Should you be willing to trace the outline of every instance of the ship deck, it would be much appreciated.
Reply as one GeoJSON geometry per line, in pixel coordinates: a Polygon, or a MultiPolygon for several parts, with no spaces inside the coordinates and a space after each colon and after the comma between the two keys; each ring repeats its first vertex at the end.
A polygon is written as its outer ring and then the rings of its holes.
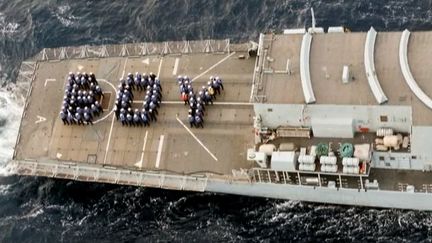
{"type": "MultiPolygon", "coordinates": [[[[16,147],[15,160],[36,160],[41,161],[57,160],[126,168],[134,170],[161,170],[183,174],[209,172],[217,174],[231,174],[233,169],[249,168],[254,165],[245,159],[247,148],[254,145],[252,129],[253,108],[249,101],[255,58],[240,59],[239,55],[248,53],[236,52],[228,53],[202,53],[177,55],[154,55],[139,57],[122,57],[75,59],[58,61],[38,62],[35,72],[31,90],[20,130],[20,138],[16,147]],[[159,75],[163,89],[162,105],[159,109],[158,121],[149,127],[129,127],[121,125],[112,112],[118,79],[129,72],[153,72],[159,75]],[[105,110],[102,116],[94,122],[93,126],[64,125],[58,115],[63,97],[66,74],[77,71],[95,74],[105,94],[106,100],[102,101],[105,110]],[[176,81],[177,75],[187,75],[194,80],[193,85],[196,90],[207,83],[209,75],[219,75],[224,81],[225,90],[213,105],[206,108],[204,129],[188,128],[187,115],[187,107],[179,101],[178,87],[176,81]]],[[[134,107],[141,108],[143,93],[135,92],[134,107]]]]}
{"type": "MultiPolygon", "coordinates": [[[[369,86],[365,69],[364,52],[367,33],[338,33],[314,34],[310,48],[309,63],[311,86],[316,98],[316,104],[361,105],[379,105],[376,100],[369,86]],[[351,81],[347,84],[342,84],[342,71],[344,65],[348,65],[351,73],[351,81]]],[[[257,96],[265,97],[265,103],[296,104],[304,104],[305,100],[302,87],[300,73],[300,53],[303,35],[269,35],[264,38],[265,57],[262,66],[265,71],[261,81],[262,89],[257,91],[257,96]],[[285,73],[288,59],[290,74],[285,73]],[[285,92],[275,92],[275,90],[285,90],[285,92]]],[[[421,126],[432,124],[432,112],[410,89],[405,80],[401,70],[399,56],[399,48],[402,32],[377,32],[374,48],[374,62],[377,78],[382,89],[388,100],[383,106],[389,105],[406,106],[412,107],[413,124],[421,126]]],[[[409,38],[407,51],[409,67],[416,82],[426,95],[432,96],[432,83],[429,79],[432,75],[432,69],[428,68],[432,65],[430,42],[432,44],[432,32],[412,32],[409,38]]]]}
{"type": "MultiPolygon", "coordinates": [[[[285,172],[259,169],[255,163],[247,160],[247,149],[255,146],[253,123],[253,101],[280,104],[305,104],[300,75],[300,53],[303,35],[279,35],[267,34],[264,38],[265,53],[259,58],[243,58],[247,55],[245,47],[234,50],[224,49],[221,42],[213,41],[216,51],[210,50],[209,41],[184,42],[184,46],[178,42],[135,45],[65,48],[41,52],[33,70],[26,61],[22,66],[20,76],[30,75],[31,82],[13,159],[18,165],[17,173],[23,175],[35,175],[69,179],[199,191],[206,191],[207,179],[241,183],[251,183],[251,176],[240,169],[251,169],[264,175],[263,182],[275,183],[275,178],[290,184],[302,183],[299,176],[311,177],[320,175],[303,171],[285,172]],[[155,72],[160,78],[163,89],[162,105],[159,109],[158,121],[149,127],[132,127],[122,126],[112,113],[118,79],[130,72],[155,72]],[[106,96],[102,102],[105,112],[93,125],[79,126],[65,126],[58,115],[60,110],[67,73],[76,72],[94,72],[106,96]],[[192,78],[195,91],[207,83],[209,75],[219,75],[224,81],[225,89],[213,105],[206,107],[204,129],[188,128],[187,107],[180,101],[176,79],[177,75],[187,75],[192,78]],[[104,48],[115,55],[108,57],[104,48]],[[174,50],[171,54],[166,52],[170,48],[174,50]]],[[[310,52],[309,66],[312,88],[316,97],[316,104],[357,105],[378,105],[368,83],[363,58],[366,33],[335,34],[314,34],[310,52]],[[343,84],[341,78],[343,65],[349,65],[353,79],[347,84],[343,84]]],[[[381,105],[412,106],[413,125],[431,125],[432,113],[412,92],[405,81],[400,69],[398,52],[401,32],[378,33],[374,49],[374,64],[379,82],[389,101],[381,105]]],[[[403,191],[407,184],[415,185],[417,191],[432,192],[431,172],[392,170],[371,168],[369,175],[322,174],[323,186],[329,181],[338,181],[342,188],[363,188],[363,179],[378,179],[381,189],[403,191]]],[[[408,47],[408,57],[412,73],[421,89],[427,94],[432,94],[432,85],[427,79],[432,76],[430,50],[426,47],[432,40],[432,32],[416,32],[411,35],[408,47]]],[[[290,138],[276,140],[275,143],[294,142],[296,146],[308,147],[319,142],[332,142],[335,146],[343,140],[290,138]]],[[[371,143],[375,137],[361,134],[351,142],[371,143]]],[[[136,91],[133,108],[140,108],[145,93],[136,91]]]]}

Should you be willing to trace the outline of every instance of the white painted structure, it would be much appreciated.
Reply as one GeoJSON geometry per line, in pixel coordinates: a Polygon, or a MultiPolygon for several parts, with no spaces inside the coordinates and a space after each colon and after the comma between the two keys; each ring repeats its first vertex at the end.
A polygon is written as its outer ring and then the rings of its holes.
{"type": "Polygon", "coordinates": [[[312,40],[312,35],[308,33],[305,33],[302,41],[300,53],[300,70],[301,82],[304,96],[305,100],[305,103],[309,104],[317,102],[314,94],[310,77],[310,71],[309,64],[310,52],[312,40]]]}
{"type": "Polygon", "coordinates": [[[328,29],[328,33],[344,33],[345,31],[344,27],[342,26],[337,26],[333,27],[329,27],[328,29]]]}
{"type": "Polygon", "coordinates": [[[431,147],[432,135],[432,127],[428,126],[412,126],[411,143],[411,154],[415,157],[411,157],[411,161],[414,163],[418,163],[418,161],[425,161],[424,170],[432,170],[432,151],[431,147]]]}
{"type": "Polygon", "coordinates": [[[296,29],[285,29],[283,30],[283,34],[291,35],[294,34],[304,34],[306,33],[306,29],[304,28],[300,28],[296,29]]]}
{"type": "Polygon", "coordinates": [[[382,104],[388,101],[388,99],[384,93],[378,80],[375,68],[374,61],[374,54],[375,42],[377,33],[372,26],[367,34],[366,39],[364,51],[364,58],[365,70],[367,77],[368,82],[372,92],[376,99],[378,104],[382,104]]]}
{"type": "Polygon", "coordinates": [[[312,130],[315,137],[320,137],[327,138],[331,137],[346,138],[354,138],[354,123],[353,125],[354,120],[351,118],[334,118],[330,117],[322,118],[324,117],[318,118],[313,117],[311,120],[312,130]]]}
{"type": "Polygon", "coordinates": [[[343,66],[342,77],[342,83],[344,84],[348,84],[350,81],[350,72],[349,67],[350,66],[347,65],[343,66]]]}
{"type": "Polygon", "coordinates": [[[409,66],[408,59],[408,45],[410,33],[407,29],[402,32],[399,48],[399,54],[400,66],[404,77],[407,84],[411,90],[425,105],[431,109],[432,109],[432,99],[419,87],[412,74],[409,66]]]}
{"type": "Polygon", "coordinates": [[[272,153],[271,160],[271,169],[275,170],[290,171],[294,171],[297,169],[295,168],[296,164],[298,155],[293,151],[276,151],[272,153]]]}
{"type": "MultiPolygon", "coordinates": [[[[400,132],[410,133],[412,122],[412,108],[409,106],[384,106],[376,105],[372,106],[354,105],[333,105],[315,104],[311,105],[291,104],[269,104],[255,103],[254,108],[255,114],[260,115],[262,119],[263,126],[274,128],[281,126],[297,126],[310,127],[314,129],[312,120],[326,120],[330,119],[335,120],[342,120],[346,123],[347,120],[352,120],[353,130],[357,132],[366,129],[375,133],[377,129],[383,127],[391,127],[400,132]]],[[[331,124],[326,128],[330,128],[331,124]]]]}

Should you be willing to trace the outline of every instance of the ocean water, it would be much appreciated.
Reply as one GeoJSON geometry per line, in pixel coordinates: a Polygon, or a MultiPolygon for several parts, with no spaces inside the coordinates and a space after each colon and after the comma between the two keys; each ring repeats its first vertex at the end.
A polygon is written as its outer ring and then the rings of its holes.
{"type": "MultiPolygon", "coordinates": [[[[4,169],[0,170],[0,242],[155,242],[159,241],[204,242],[272,242],[276,241],[329,242],[351,241],[360,242],[378,241],[383,242],[432,242],[432,213],[424,212],[324,205],[277,200],[205,193],[192,193],[122,186],[83,183],[49,179],[8,176],[4,169]]],[[[199,0],[97,1],[67,0],[63,1],[45,0],[0,0],[0,97],[0,164],[4,164],[12,154],[22,108],[22,98],[11,90],[21,61],[39,52],[41,48],[71,45],[214,38],[229,38],[235,41],[256,40],[260,32],[279,31],[285,28],[311,26],[309,7],[314,7],[317,23],[323,27],[344,25],[355,31],[367,31],[371,25],[378,30],[398,31],[407,28],[411,30],[432,30],[432,1],[398,0],[350,0],[322,1],[290,0],[285,1],[265,0],[199,0]]]]}

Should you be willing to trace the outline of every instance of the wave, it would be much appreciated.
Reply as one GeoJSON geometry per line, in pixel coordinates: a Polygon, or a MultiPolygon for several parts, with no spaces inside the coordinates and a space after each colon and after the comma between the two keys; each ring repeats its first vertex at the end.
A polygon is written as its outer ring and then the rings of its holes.
{"type": "Polygon", "coordinates": [[[4,35],[2,36],[7,36],[13,34],[17,32],[20,25],[16,22],[7,22],[6,20],[6,16],[2,13],[0,13],[0,34],[4,35]]]}
{"type": "MultiPolygon", "coordinates": [[[[276,200],[204,193],[199,194],[122,186],[105,185],[26,177],[1,177],[8,175],[6,167],[0,167],[0,242],[9,242],[80,241],[95,239],[102,241],[264,241],[409,241],[424,241],[432,233],[432,214],[426,212],[368,209],[357,207],[329,206],[290,201],[276,200]]],[[[378,30],[394,31],[409,28],[413,30],[424,30],[432,28],[431,2],[398,0],[376,1],[369,0],[361,1],[346,0],[330,1],[314,0],[264,1],[234,0],[219,1],[215,0],[198,1],[186,0],[178,1],[170,0],[148,1],[132,0],[125,4],[115,1],[71,1],[67,4],[41,0],[27,1],[0,1],[0,82],[5,81],[8,85],[0,89],[0,166],[4,164],[12,157],[24,103],[22,95],[15,91],[13,83],[21,62],[44,48],[72,45],[213,38],[229,38],[235,41],[246,41],[256,39],[259,33],[311,25],[309,8],[314,7],[318,25],[323,27],[344,25],[354,31],[365,31],[372,25],[378,30]]]]}
{"type": "Polygon", "coordinates": [[[5,87],[0,88],[0,166],[5,164],[9,160],[12,158],[16,141],[18,135],[21,117],[23,110],[24,102],[24,97],[16,92],[14,92],[15,84],[10,84],[5,87]]]}

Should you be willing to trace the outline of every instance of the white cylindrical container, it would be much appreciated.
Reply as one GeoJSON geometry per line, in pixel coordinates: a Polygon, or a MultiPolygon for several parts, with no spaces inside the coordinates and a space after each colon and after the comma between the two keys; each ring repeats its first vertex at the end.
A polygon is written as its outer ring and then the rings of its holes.
{"type": "Polygon", "coordinates": [[[337,164],[337,157],[336,156],[332,156],[331,158],[330,156],[330,164],[335,165],[337,164]]]}
{"type": "Polygon", "coordinates": [[[359,167],[358,166],[354,166],[350,168],[351,175],[352,174],[359,174],[359,167]]]}
{"type": "Polygon", "coordinates": [[[348,173],[349,167],[345,166],[343,166],[343,173],[346,174],[348,173]]]}
{"type": "Polygon", "coordinates": [[[315,156],[309,155],[300,155],[298,158],[298,162],[300,163],[311,164],[315,162],[315,156]]]}
{"type": "Polygon", "coordinates": [[[389,136],[393,135],[393,129],[391,128],[378,128],[376,134],[376,135],[380,137],[389,136]]]}
{"type": "Polygon", "coordinates": [[[326,162],[327,156],[321,156],[320,159],[320,164],[326,164],[326,162]]]}
{"type": "Polygon", "coordinates": [[[326,165],[324,164],[321,165],[321,170],[322,172],[326,172],[326,165]]]}
{"type": "Polygon", "coordinates": [[[337,165],[336,165],[326,164],[328,165],[324,165],[321,167],[321,171],[324,172],[330,172],[334,173],[337,172],[337,165]]]}
{"type": "Polygon", "coordinates": [[[323,164],[328,164],[335,165],[337,161],[337,157],[333,156],[321,156],[320,159],[320,163],[323,164]]]}
{"type": "Polygon", "coordinates": [[[317,184],[318,186],[319,182],[318,178],[314,177],[307,177],[305,180],[306,184],[317,184]]]}
{"type": "Polygon", "coordinates": [[[337,171],[338,166],[335,164],[334,165],[330,165],[329,172],[336,173],[337,171]]]}
{"type": "Polygon", "coordinates": [[[342,158],[342,164],[345,168],[346,165],[347,167],[348,157],[344,157],[346,158],[342,158]]]}
{"type": "Polygon", "coordinates": [[[398,136],[392,135],[390,136],[384,136],[383,141],[383,145],[387,147],[397,147],[399,143],[397,142],[399,141],[398,136]]]}
{"type": "Polygon", "coordinates": [[[308,171],[315,171],[315,164],[300,164],[299,166],[299,170],[308,171]]]}
{"type": "Polygon", "coordinates": [[[358,167],[358,166],[360,162],[359,158],[350,158],[351,160],[350,159],[351,164],[349,165],[354,166],[358,167]]]}
{"type": "Polygon", "coordinates": [[[357,158],[346,157],[342,159],[342,164],[345,166],[358,166],[359,160],[358,158],[357,158]]]}

